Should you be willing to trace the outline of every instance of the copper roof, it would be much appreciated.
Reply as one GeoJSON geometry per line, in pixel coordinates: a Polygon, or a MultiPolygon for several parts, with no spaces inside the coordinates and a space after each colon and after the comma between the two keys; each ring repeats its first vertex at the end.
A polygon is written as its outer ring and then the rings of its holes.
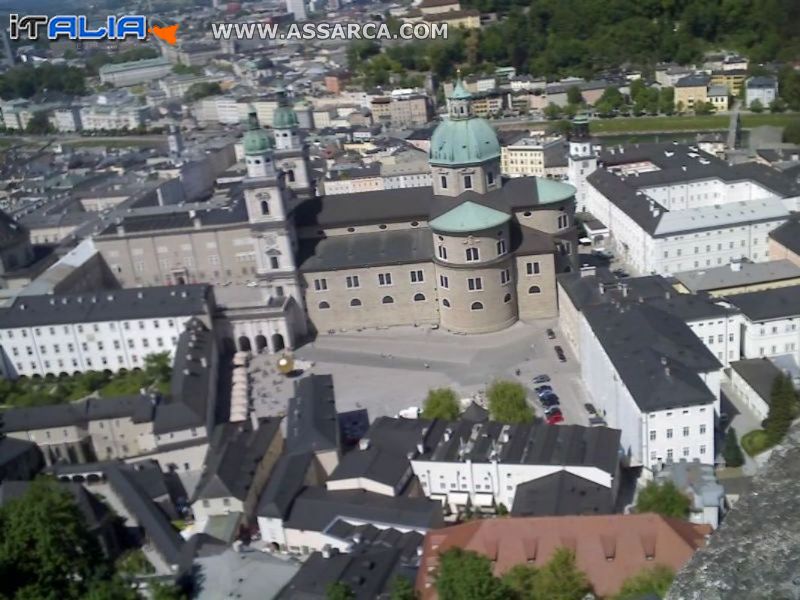
{"type": "Polygon", "coordinates": [[[626,515],[502,518],[471,521],[460,525],[431,531],[427,533],[416,586],[423,600],[437,598],[435,579],[439,553],[455,547],[477,552],[492,559],[495,575],[501,576],[515,565],[526,564],[542,567],[559,547],[567,547],[575,552],[577,567],[586,574],[597,595],[606,597],[617,593],[626,579],[644,569],[659,564],[679,570],[712,532],[710,526],[693,524],[680,519],[668,518],[655,514],[632,514],[626,515]]]}

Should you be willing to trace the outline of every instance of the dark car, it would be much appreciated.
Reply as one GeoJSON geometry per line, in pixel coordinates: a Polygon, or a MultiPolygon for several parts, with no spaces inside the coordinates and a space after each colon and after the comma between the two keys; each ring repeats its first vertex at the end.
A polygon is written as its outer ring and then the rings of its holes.
{"type": "Polygon", "coordinates": [[[547,392],[552,392],[553,388],[549,385],[542,385],[535,388],[535,391],[540,395],[547,392]]]}
{"type": "Polygon", "coordinates": [[[590,403],[585,403],[584,406],[587,412],[591,415],[596,415],[597,413],[596,408],[590,403]]]}
{"type": "Polygon", "coordinates": [[[550,394],[540,398],[540,402],[541,402],[543,406],[547,407],[559,405],[559,400],[558,396],[554,394],[550,394]]]}
{"type": "Polygon", "coordinates": [[[537,376],[533,378],[533,383],[536,384],[542,384],[550,382],[551,380],[549,376],[545,374],[542,374],[537,376]]]}
{"type": "Polygon", "coordinates": [[[553,329],[548,328],[546,331],[546,332],[548,339],[555,339],[556,335],[553,329]]]}
{"type": "Polygon", "coordinates": [[[563,348],[559,346],[555,346],[555,351],[557,355],[557,356],[561,362],[566,362],[566,357],[563,348]]]}
{"type": "Polygon", "coordinates": [[[552,405],[547,407],[546,407],[544,411],[544,414],[549,416],[550,415],[557,412],[557,413],[561,413],[561,410],[559,405],[552,405]]]}

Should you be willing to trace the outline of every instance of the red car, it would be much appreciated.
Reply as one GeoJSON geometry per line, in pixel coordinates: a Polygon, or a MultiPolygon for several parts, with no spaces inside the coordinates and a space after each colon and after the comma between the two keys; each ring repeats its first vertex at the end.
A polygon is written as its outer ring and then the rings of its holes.
{"type": "Polygon", "coordinates": [[[564,421],[563,415],[560,410],[554,410],[546,414],[545,419],[548,425],[555,425],[564,421]]]}

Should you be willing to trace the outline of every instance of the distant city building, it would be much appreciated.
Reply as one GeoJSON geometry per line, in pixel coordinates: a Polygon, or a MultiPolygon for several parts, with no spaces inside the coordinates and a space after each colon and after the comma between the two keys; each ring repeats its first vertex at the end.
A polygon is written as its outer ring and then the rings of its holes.
{"type": "Polygon", "coordinates": [[[745,100],[748,108],[757,100],[763,108],[768,108],[771,103],[778,97],[778,82],[775,77],[767,76],[755,76],[746,80],[745,100]]]}
{"type": "Polygon", "coordinates": [[[305,4],[305,0],[286,0],[286,9],[287,13],[291,13],[293,16],[295,21],[299,22],[307,20],[307,16],[305,4]]]}
{"type": "MultiPolygon", "coordinates": [[[[708,102],[708,89],[710,81],[710,77],[705,74],[692,74],[679,79],[674,86],[674,103],[676,110],[693,110],[697,104],[708,102]]],[[[725,81],[723,81],[717,85],[725,85],[725,81]]]]}
{"type": "Polygon", "coordinates": [[[165,57],[154,58],[128,62],[107,64],[100,67],[99,74],[101,83],[107,83],[117,87],[123,87],[136,85],[153,81],[168,75],[172,70],[172,65],[165,57]]]}

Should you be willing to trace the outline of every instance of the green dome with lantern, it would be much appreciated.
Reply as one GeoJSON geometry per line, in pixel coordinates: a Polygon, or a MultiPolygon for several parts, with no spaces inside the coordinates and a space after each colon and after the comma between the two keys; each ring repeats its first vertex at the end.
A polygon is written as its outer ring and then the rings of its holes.
{"type": "Polygon", "coordinates": [[[439,124],[433,133],[430,144],[430,164],[437,166],[454,166],[476,164],[499,158],[502,153],[495,129],[484,119],[477,117],[473,114],[471,104],[473,97],[459,78],[448,100],[449,115],[439,124]]]}
{"type": "Polygon", "coordinates": [[[289,106],[278,106],[274,112],[272,125],[274,129],[289,129],[299,127],[299,123],[298,118],[293,108],[289,106]]]}
{"type": "Polygon", "coordinates": [[[274,144],[272,139],[263,128],[259,125],[255,110],[252,108],[248,116],[247,129],[243,138],[243,146],[245,155],[255,155],[262,154],[273,149],[274,144]]]}

